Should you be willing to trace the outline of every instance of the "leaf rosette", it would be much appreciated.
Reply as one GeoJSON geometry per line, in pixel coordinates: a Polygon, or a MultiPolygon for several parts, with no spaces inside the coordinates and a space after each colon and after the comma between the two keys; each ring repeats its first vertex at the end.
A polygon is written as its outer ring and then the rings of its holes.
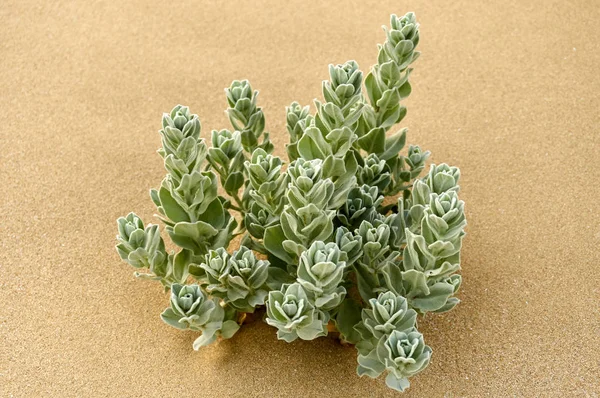
{"type": "Polygon", "coordinates": [[[277,334],[279,339],[291,342],[299,338],[303,340],[311,340],[327,334],[327,330],[324,323],[320,312],[315,309],[308,298],[305,291],[299,283],[294,283],[290,285],[284,285],[280,291],[270,291],[267,303],[267,313],[266,322],[270,325],[276,327],[278,330],[277,334]]]}
{"type": "Polygon", "coordinates": [[[344,260],[346,257],[346,253],[340,250],[338,246],[332,242],[326,244],[321,241],[315,241],[307,251],[303,252],[300,257],[298,271],[298,281],[309,295],[316,308],[323,310],[331,310],[338,306],[344,298],[346,294],[346,290],[343,286],[339,286],[343,279],[346,263],[344,260]]]}
{"type": "Polygon", "coordinates": [[[385,371],[388,371],[386,382],[387,386],[399,391],[404,391],[410,384],[407,378],[414,376],[425,368],[429,363],[431,355],[431,348],[424,343],[422,334],[413,328],[404,331],[394,330],[389,335],[385,335],[377,342],[377,347],[367,355],[359,355],[358,360],[359,363],[357,371],[360,376],[365,375],[375,378],[385,371]]]}
{"type": "Polygon", "coordinates": [[[161,319],[169,325],[179,329],[189,329],[202,332],[201,336],[196,339],[193,344],[194,349],[196,350],[215,341],[219,336],[225,339],[232,337],[240,327],[234,320],[230,319],[233,313],[227,313],[215,299],[209,299],[199,285],[183,285],[175,283],[171,287],[171,292],[170,307],[165,310],[161,315],[161,319]]]}
{"type": "Polygon", "coordinates": [[[231,256],[222,248],[211,251],[206,255],[205,262],[199,265],[205,272],[208,283],[207,290],[213,295],[221,298],[229,305],[241,312],[253,312],[257,306],[264,304],[268,291],[266,284],[268,276],[269,262],[265,260],[257,260],[252,250],[242,245],[239,250],[233,252],[231,256]]]}
{"type": "Polygon", "coordinates": [[[362,309],[362,320],[364,327],[359,330],[365,340],[373,338],[379,339],[384,335],[388,335],[394,330],[406,330],[415,327],[417,312],[408,307],[408,303],[405,298],[390,291],[381,294],[376,298],[369,299],[369,308],[362,309]]]}
{"type": "Polygon", "coordinates": [[[433,193],[441,194],[451,190],[458,191],[459,188],[458,183],[460,176],[460,170],[456,167],[452,167],[446,164],[442,164],[438,165],[432,164],[429,172],[425,179],[426,182],[433,193]]]}
{"type": "Polygon", "coordinates": [[[379,189],[375,186],[361,185],[363,186],[353,188],[349,193],[345,204],[338,212],[337,217],[343,225],[353,229],[358,228],[363,221],[367,221],[371,223],[382,217],[378,211],[379,207],[385,198],[379,195],[379,189]]]}

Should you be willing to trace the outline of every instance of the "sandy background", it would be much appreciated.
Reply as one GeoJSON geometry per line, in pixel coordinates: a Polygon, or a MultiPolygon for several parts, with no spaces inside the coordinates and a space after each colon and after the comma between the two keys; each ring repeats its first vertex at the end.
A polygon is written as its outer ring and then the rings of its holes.
{"type": "Polygon", "coordinates": [[[67,3],[11,1],[0,6],[0,183],[0,397],[61,396],[207,396],[393,396],[382,382],[355,376],[356,352],[329,339],[289,344],[276,340],[275,331],[259,321],[243,329],[234,339],[195,353],[190,346],[196,335],[178,331],[162,323],[158,316],[168,302],[158,285],[134,279],[130,268],[119,260],[114,249],[115,219],[133,209],[151,223],[154,210],[147,189],[158,186],[164,172],[158,155],[160,116],[178,102],[186,104],[202,118],[204,137],[211,129],[227,127],[223,89],[235,78],[249,78],[256,88],[280,155],[286,141],[284,107],[295,99],[306,105],[320,93],[320,81],[327,78],[327,64],[356,59],[365,72],[376,59],[376,44],[384,39],[380,26],[387,23],[389,14],[415,10],[422,25],[421,59],[416,63],[406,125],[410,128],[408,141],[433,151],[433,161],[456,164],[462,169],[462,197],[467,203],[469,225],[464,247],[462,304],[449,314],[430,316],[419,326],[435,353],[430,367],[413,381],[408,397],[598,396],[600,392],[600,238],[599,33],[600,8],[597,1],[393,2],[220,2],[152,4],[142,0],[67,3]]]}

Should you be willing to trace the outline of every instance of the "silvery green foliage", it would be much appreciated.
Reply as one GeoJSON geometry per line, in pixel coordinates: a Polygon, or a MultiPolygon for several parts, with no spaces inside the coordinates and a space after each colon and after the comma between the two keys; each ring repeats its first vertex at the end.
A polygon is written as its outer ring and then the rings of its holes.
{"type": "Polygon", "coordinates": [[[312,303],[319,309],[324,311],[331,310],[339,306],[346,294],[346,289],[340,285],[342,282],[346,265],[346,253],[340,250],[336,243],[331,242],[326,244],[321,241],[315,241],[307,251],[303,252],[300,257],[298,271],[298,282],[308,294],[312,303]]]}
{"type": "Polygon", "coordinates": [[[173,154],[174,160],[178,159],[177,163],[183,161],[186,165],[187,173],[197,169],[195,166],[199,166],[202,162],[206,155],[206,149],[199,137],[201,130],[201,124],[197,115],[191,114],[189,108],[181,105],[176,105],[169,114],[164,114],[162,121],[162,128],[159,132],[161,137],[163,147],[157,151],[164,159],[173,154]],[[188,164],[193,166],[188,168],[188,164]]]}
{"type": "MultiPolygon", "coordinates": [[[[295,259],[315,241],[324,241],[330,238],[333,233],[333,219],[336,210],[329,210],[330,202],[334,192],[334,183],[328,178],[323,178],[324,164],[320,159],[306,160],[301,158],[291,163],[287,170],[290,181],[286,193],[286,204],[282,213],[280,229],[285,239],[281,243],[285,251],[295,259]]],[[[265,239],[266,248],[270,251],[272,246],[269,240],[265,239]]]]}
{"type": "Polygon", "coordinates": [[[196,255],[203,255],[213,248],[225,246],[230,240],[237,221],[223,208],[224,199],[218,197],[217,176],[211,171],[202,171],[207,150],[204,140],[199,138],[200,124],[197,115],[190,114],[189,109],[178,105],[170,113],[163,116],[163,128],[160,133],[163,137],[163,148],[159,152],[164,158],[167,175],[163,180],[159,190],[151,190],[151,196],[158,209],[167,231],[174,243],[196,255]],[[184,146],[197,149],[192,151],[179,150],[184,146]],[[184,165],[194,165],[189,167],[184,165]]]}
{"type": "Polygon", "coordinates": [[[278,291],[270,291],[267,303],[267,313],[266,322],[270,325],[278,329],[277,334],[279,338],[288,342],[292,342],[298,338],[305,340],[311,340],[317,337],[327,335],[326,323],[321,312],[315,308],[308,298],[305,291],[299,283],[294,283],[290,285],[285,285],[278,291]]]}
{"type": "Polygon", "coordinates": [[[401,392],[408,388],[410,385],[408,378],[413,376],[422,371],[429,363],[431,355],[431,348],[424,343],[422,334],[414,328],[402,331],[394,330],[389,335],[385,335],[379,339],[375,348],[367,355],[359,354],[358,359],[359,363],[358,372],[360,376],[365,375],[375,378],[387,370],[386,382],[387,386],[401,392]]]}
{"type": "Polygon", "coordinates": [[[406,108],[398,103],[410,94],[411,87],[408,81],[412,68],[408,67],[421,55],[415,49],[419,41],[419,26],[412,12],[400,18],[395,15],[391,16],[391,29],[384,28],[387,34],[387,39],[383,45],[379,47],[378,61],[366,78],[365,85],[370,104],[374,111],[375,121],[375,126],[384,128],[388,128],[402,120],[406,113],[406,108]]]}
{"type": "Polygon", "coordinates": [[[299,139],[303,136],[306,121],[310,113],[310,108],[308,105],[303,107],[297,102],[293,102],[289,107],[286,107],[286,124],[287,130],[290,136],[290,143],[286,145],[287,154],[290,161],[294,161],[300,157],[297,146],[299,139]]]}
{"type": "Polygon", "coordinates": [[[407,130],[404,129],[386,139],[386,132],[394,125],[402,120],[406,114],[406,108],[399,103],[409,96],[411,92],[409,77],[413,69],[409,67],[421,54],[415,50],[419,42],[419,26],[413,13],[409,13],[400,18],[395,15],[391,16],[391,28],[384,27],[388,39],[379,48],[378,62],[364,80],[369,103],[365,105],[357,131],[359,138],[357,142],[361,149],[377,155],[379,159],[386,161],[390,170],[391,180],[385,191],[385,195],[394,195],[410,187],[410,181],[416,178],[422,170],[425,161],[430,152],[422,152],[420,148],[416,146],[409,147],[408,156],[398,154],[405,144],[407,130]]]}
{"type": "Polygon", "coordinates": [[[460,171],[458,168],[449,166],[446,164],[442,164],[438,166],[431,165],[430,171],[425,180],[431,191],[438,194],[451,190],[456,191],[458,190],[458,181],[460,177],[460,171]]]}
{"type": "Polygon", "coordinates": [[[183,285],[175,283],[171,287],[171,293],[170,306],[160,315],[164,322],[178,329],[189,329],[202,332],[201,336],[195,341],[193,345],[196,350],[215,341],[219,335],[226,339],[231,337],[239,329],[239,325],[235,321],[228,318],[224,310],[216,300],[209,300],[199,285],[183,285]]]}
{"type": "Polygon", "coordinates": [[[248,231],[254,238],[262,240],[264,237],[264,230],[268,227],[279,223],[279,217],[283,209],[285,202],[285,195],[288,179],[288,174],[282,171],[283,161],[279,157],[268,154],[264,150],[259,148],[253,152],[251,160],[245,162],[245,167],[249,182],[247,189],[247,194],[253,202],[252,206],[245,215],[245,224],[248,231]]]}
{"type": "Polygon", "coordinates": [[[158,280],[167,287],[174,282],[180,282],[188,276],[184,267],[174,268],[173,257],[167,254],[163,240],[160,234],[158,226],[150,224],[145,228],[140,218],[135,213],[130,213],[125,217],[120,217],[117,221],[119,234],[117,236],[118,243],[116,248],[121,258],[135,268],[147,268],[150,273],[140,272],[136,272],[135,276],[158,280]]]}
{"type": "Polygon", "coordinates": [[[390,291],[381,294],[376,298],[369,299],[369,308],[362,309],[362,323],[357,327],[362,335],[364,340],[379,339],[384,335],[389,334],[394,330],[405,330],[415,327],[417,312],[410,308],[409,310],[407,300],[402,296],[397,295],[390,291]]]}
{"type": "Polygon", "coordinates": [[[394,266],[398,265],[400,253],[390,246],[391,229],[389,225],[378,220],[373,224],[364,220],[354,234],[361,236],[362,244],[362,254],[355,263],[355,267],[358,287],[361,297],[366,301],[376,296],[381,292],[387,289],[385,282],[385,276],[388,266],[394,266]]]}
{"type": "Polygon", "coordinates": [[[356,158],[351,150],[356,139],[355,126],[361,114],[363,105],[360,101],[362,97],[361,90],[362,74],[355,61],[349,61],[342,65],[329,65],[330,81],[323,81],[323,92],[326,102],[315,101],[317,112],[315,116],[309,115],[297,123],[302,130],[301,136],[297,142],[297,151],[300,157],[308,160],[319,159],[323,160],[324,169],[323,176],[331,179],[334,184],[334,193],[331,199],[330,206],[336,208],[343,204],[348,192],[356,183],[356,173],[358,166],[356,158]]]}
{"type": "Polygon", "coordinates": [[[340,227],[336,229],[335,238],[335,242],[337,246],[340,250],[344,252],[346,256],[346,262],[348,266],[352,265],[362,254],[362,237],[359,235],[353,233],[344,227],[340,227]]]}
{"type": "Polygon", "coordinates": [[[383,194],[390,183],[391,179],[389,167],[385,160],[381,159],[381,161],[376,154],[372,153],[364,160],[364,164],[359,167],[359,171],[357,175],[357,183],[360,185],[369,185],[367,186],[377,187],[379,194],[383,194]]]}
{"type": "MultiPolygon", "coordinates": [[[[208,160],[212,168],[216,171],[220,178],[221,184],[227,194],[238,200],[237,193],[244,183],[243,167],[245,159],[242,148],[240,131],[232,132],[228,130],[224,129],[219,131],[213,130],[211,134],[211,139],[212,147],[208,149],[208,160]]],[[[238,205],[243,206],[240,201],[238,205]]]]}
{"type": "Polygon", "coordinates": [[[245,151],[251,154],[256,148],[262,148],[268,152],[272,151],[273,147],[269,139],[269,133],[264,133],[265,123],[265,118],[261,108],[257,106],[257,101],[258,91],[254,91],[247,80],[238,81],[236,80],[225,91],[229,107],[227,111],[231,123],[234,129],[241,132],[241,141],[245,151]],[[262,135],[262,143],[259,142],[262,135]]]}
{"type": "Polygon", "coordinates": [[[402,102],[411,93],[410,74],[418,53],[419,26],[412,12],[400,18],[392,14],[390,27],[384,27],[386,40],[379,48],[377,62],[365,76],[355,61],[329,65],[329,78],[322,83],[322,98],[314,101],[314,111],[294,101],[286,110],[286,125],[290,140],[286,147],[289,164],[271,153],[273,148],[265,129],[265,117],[257,102],[257,93],[246,80],[234,82],[225,91],[232,130],[212,129],[208,146],[201,135],[201,120],[180,104],[162,118],[160,153],[167,173],[159,189],[150,192],[171,241],[182,249],[168,255],[157,225],[145,226],[134,213],[118,220],[117,250],[122,259],[141,271],[135,274],[160,281],[171,293],[170,307],[161,316],[169,325],[202,332],[194,348],[234,335],[246,314],[266,307],[266,322],[277,329],[278,338],[290,342],[297,339],[312,340],[336,329],[342,341],[356,345],[358,352],[358,374],[373,377],[386,373],[386,385],[401,392],[409,386],[408,379],[427,367],[432,352],[417,329],[417,315],[451,310],[459,301],[455,296],[460,286],[460,252],[466,224],[463,201],[458,198],[460,170],[445,164],[432,164],[426,176],[421,176],[430,153],[407,143],[407,129],[394,127],[407,115],[402,102]],[[227,251],[233,236],[242,236],[238,250],[227,251]]]}
{"type": "Polygon", "coordinates": [[[212,249],[205,257],[204,262],[191,268],[191,273],[201,279],[205,276],[206,291],[212,295],[221,298],[227,304],[241,312],[253,312],[257,306],[263,305],[268,292],[267,283],[269,272],[269,262],[264,260],[258,260],[252,251],[245,246],[241,246],[239,250],[233,252],[230,256],[224,248],[212,249]]]}
{"type": "Polygon", "coordinates": [[[385,381],[389,387],[401,391],[405,390],[409,385],[408,378],[419,372],[426,367],[430,359],[431,349],[424,344],[423,337],[416,329],[416,312],[408,306],[407,300],[403,297],[389,291],[369,300],[369,307],[362,310],[362,322],[356,323],[355,328],[361,336],[361,341],[356,345],[359,352],[357,372],[360,376],[365,375],[375,378],[385,371],[389,372],[385,381]]]}
{"type": "Polygon", "coordinates": [[[353,188],[349,193],[345,204],[338,212],[337,216],[340,222],[345,226],[349,228],[358,228],[363,220],[372,223],[376,220],[380,219],[381,215],[377,210],[383,201],[384,197],[379,195],[377,186],[361,185],[363,186],[353,188]]]}
{"type": "Polygon", "coordinates": [[[406,229],[407,240],[403,253],[403,259],[400,269],[390,270],[387,280],[388,288],[405,295],[413,308],[420,312],[443,312],[451,309],[460,301],[453,296],[460,286],[461,276],[454,273],[460,270],[460,250],[466,224],[463,201],[459,200],[457,195],[459,174],[458,169],[443,165],[432,165],[430,172],[423,180],[416,182],[411,195],[412,206],[408,213],[409,228],[406,229]],[[432,188],[438,191],[432,193],[432,188]]]}

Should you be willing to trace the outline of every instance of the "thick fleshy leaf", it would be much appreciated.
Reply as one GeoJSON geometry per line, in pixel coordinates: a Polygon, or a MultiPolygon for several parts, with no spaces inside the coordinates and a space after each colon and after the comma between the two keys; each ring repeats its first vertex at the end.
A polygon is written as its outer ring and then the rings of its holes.
{"type": "Polygon", "coordinates": [[[161,205],[167,217],[174,222],[190,221],[189,215],[187,213],[177,202],[172,196],[168,189],[164,186],[159,189],[159,197],[161,205]]]}
{"type": "Polygon", "coordinates": [[[287,263],[293,263],[294,259],[285,250],[283,247],[283,242],[286,238],[280,225],[276,225],[265,229],[264,239],[264,243],[265,247],[268,251],[274,255],[287,263]]]}
{"type": "Polygon", "coordinates": [[[223,186],[227,193],[228,192],[234,193],[238,191],[243,185],[245,180],[242,172],[234,172],[229,175],[223,186]]]}
{"type": "Polygon", "coordinates": [[[360,335],[354,326],[362,320],[360,314],[361,308],[355,300],[351,298],[346,298],[341,304],[335,319],[337,328],[347,342],[355,344],[360,340],[360,335]]]}
{"type": "Polygon", "coordinates": [[[230,338],[239,330],[240,326],[238,323],[232,320],[229,320],[224,322],[220,331],[221,338],[228,339],[230,338]]]}
{"type": "Polygon", "coordinates": [[[379,155],[379,158],[383,160],[388,160],[392,158],[397,156],[404,146],[406,141],[406,134],[408,130],[407,128],[402,129],[402,130],[390,137],[385,140],[385,149],[382,154],[379,155]]]}
{"type": "Polygon", "coordinates": [[[166,323],[171,326],[180,329],[187,329],[188,325],[184,323],[180,323],[181,316],[175,314],[171,308],[167,308],[161,315],[161,319],[166,323]]]}
{"type": "Polygon", "coordinates": [[[188,270],[189,264],[191,260],[192,252],[186,249],[182,249],[181,251],[177,253],[174,257],[173,264],[173,277],[177,282],[181,283],[185,282],[189,273],[188,270]]]}
{"type": "Polygon", "coordinates": [[[369,153],[374,153],[378,154],[385,151],[385,141],[386,143],[385,130],[382,128],[374,128],[365,135],[358,139],[357,143],[361,148],[369,153]]]}
{"type": "Polygon", "coordinates": [[[402,392],[406,390],[410,385],[410,384],[407,378],[399,378],[395,376],[391,371],[386,377],[385,381],[387,386],[395,390],[402,392]]]}

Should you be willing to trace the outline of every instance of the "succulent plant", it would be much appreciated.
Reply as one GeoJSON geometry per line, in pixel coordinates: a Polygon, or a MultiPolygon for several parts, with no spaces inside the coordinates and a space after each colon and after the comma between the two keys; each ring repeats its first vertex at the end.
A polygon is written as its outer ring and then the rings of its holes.
{"type": "Polygon", "coordinates": [[[241,143],[241,133],[237,131],[232,132],[228,130],[224,129],[219,131],[213,129],[211,139],[212,147],[208,149],[208,160],[211,166],[218,174],[220,178],[221,184],[226,192],[235,199],[238,205],[243,206],[237,195],[238,190],[243,186],[244,182],[243,166],[245,159],[241,143]]]}
{"type": "Polygon", "coordinates": [[[281,214],[281,229],[285,237],[284,247],[287,252],[297,257],[315,241],[325,241],[333,234],[333,218],[335,214],[335,210],[326,210],[334,190],[333,182],[327,178],[322,178],[323,164],[319,159],[310,160],[298,159],[290,165],[287,171],[290,179],[286,194],[287,204],[281,214]]]}
{"type": "Polygon", "coordinates": [[[168,113],[163,114],[162,123],[162,128],[159,132],[161,136],[163,148],[158,151],[160,155],[164,158],[169,155],[177,155],[181,146],[190,143],[195,144],[199,141],[199,137],[201,130],[201,124],[197,114],[191,114],[189,108],[181,105],[177,105],[168,113]]]}
{"type": "Polygon", "coordinates": [[[390,174],[390,170],[385,160],[381,159],[381,161],[376,154],[372,153],[364,160],[364,165],[360,166],[357,176],[357,182],[360,186],[365,185],[375,187],[377,187],[379,195],[383,193],[390,183],[391,179],[390,174]]]}
{"type": "Polygon", "coordinates": [[[410,385],[408,378],[413,376],[422,371],[429,363],[431,355],[431,348],[424,343],[422,335],[415,329],[410,329],[404,331],[394,330],[388,335],[384,335],[378,342],[376,348],[367,355],[360,354],[358,358],[359,365],[357,371],[360,376],[365,375],[372,377],[377,377],[385,371],[387,371],[386,382],[387,386],[391,388],[402,392],[410,385]]]}
{"type": "Polygon", "coordinates": [[[330,81],[323,81],[323,93],[326,101],[335,105],[342,110],[352,107],[360,98],[363,74],[358,65],[355,61],[349,61],[341,65],[329,65],[330,81]]]}
{"type": "Polygon", "coordinates": [[[227,111],[231,123],[234,129],[241,132],[241,140],[245,151],[251,154],[254,150],[259,147],[271,153],[273,147],[269,139],[269,133],[264,133],[265,123],[265,118],[261,108],[257,106],[257,101],[258,91],[254,91],[247,80],[239,81],[235,80],[225,91],[229,107],[227,111]],[[263,135],[263,141],[259,145],[259,138],[263,135]]]}
{"type": "Polygon", "coordinates": [[[353,188],[349,193],[345,204],[338,212],[337,217],[344,226],[355,229],[359,227],[362,221],[367,221],[372,223],[381,217],[378,209],[385,197],[379,195],[379,189],[375,186],[361,185],[363,186],[353,188]]]}
{"type": "Polygon", "coordinates": [[[334,331],[342,342],[354,344],[358,351],[358,374],[376,377],[387,372],[386,385],[401,392],[409,386],[408,379],[427,367],[432,352],[416,329],[417,317],[427,313],[449,311],[460,302],[456,295],[461,284],[460,255],[466,224],[463,201],[458,198],[460,170],[447,164],[431,165],[427,175],[421,176],[430,153],[415,145],[407,145],[407,128],[395,127],[407,114],[403,102],[412,92],[410,80],[413,62],[418,58],[419,26],[413,13],[400,17],[392,14],[384,43],[379,46],[377,62],[365,76],[355,61],[329,66],[329,78],[322,83],[322,97],[314,101],[314,111],[294,101],[286,110],[286,127],[289,134],[287,169],[284,160],[274,155],[262,110],[257,103],[258,94],[247,80],[235,80],[225,91],[230,128],[213,129],[209,137],[201,138],[201,121],[187,106],[178,105],[163,115],[160,133],[162,148],[158,150],[167,173],[159,187],[149,193],[176,251],[167,253],[158,225],[145,225],[134,213],[118,219],[117,252],[122,259],[137,269],[135,276],[158,281],[171,292],[170,303],[161,318],[176,328],[193,330],[202,333],[194,343],[194,349],[234,335],[249,313],[266,310],[265,321],[277,329],[277,338],[290,342],[298,339],[311,340],[334,331]]]}
{"type": "Polygon", "coordinates": [[[380,221],[372,224],[364,220],[354,234],[361,236],[362,246],[362,255],[354,264],[356,274],[358,290],[363,300],[368,301],[380,293],[388,288],[385,281],[385,275],[389,265],[396,265],[399,261],[400,253],[392,248],[389,238],[393,236],[390,226],[380,221]]]}
{"type": "Polygon", "coordinates": [[[161,314],[161,318],[168,324],[174,327],[181,329],[201,330],[208,322],[214,322],[219,325],[215,330],[221,327],[222,315],[210,318],[218,304],[211,300],[207,299],[206,295],[198,285],[189,285],[173,284],[171,287],[171,297],[170,306],[161,314]]]}
{"type": "Polygon", "coordinates": [[[208,299],[206,295],[198,285],[189,285],[173,284],[171,287],[171,293],[170,306],[161,315],[162,320],[169,325],[179,329],[189,329],[202,332],[201,336],[195,341],[193,345],[196,350],[215,341],[220,336],[226,339],[232,337],[239,330],[239,325],[234,321],[226,317],[225,310],[221,307],[217,301],[208,299]]]}
{"type": "Polygon", "coordinates": [[[291,342],[299,338],[303,340],[311,340],[327,334],[326,324],[323,321],[322,315],[311,303],[302,287],[298,282],[284,287],[279,291],[273,291],[269,292],[266,308],[267,312],[266,322],[270,325],[278,329],[277,334],[278,338],[286,341],[291,342]]]}
{"type": "Polygon", "coordinates": [[[248,176],[249,183],[248,194],[254,201],[257,204],[271,215],[278,216],[281,212],[285,203],[285,193],[289,176],[287,173],[282,172],[283,162],[279,157],[270,155],[264,150],[259,148],[253,152],[251,160],[245,162],[246,173],[248,176]]]}
{"type": "Polygon", "coordinates": [[[464,202],[458,199],[456,191],[448,191],[439,195],[434,193],[430,195],[430,200],[429,207],[425,208],[422,226],[422,233],[427,241],[452,241],[462,236],[462,232],[466,225],[466,221],[464,213],[464,202]]]}
{"type": "Polygon", "coordinates": [[[325,244],[321,241],[315,241],[300,257],[298,271],[298,282],[308,294],[315,307],[322,310],[331,310],[338,306],[345,296],[346,290],[343,286],[339,286],[343,279],[346,263],[344,260],[346,257],[346,253],[340,250],[338,246],[333,242],[325,244]]]}
{"type": "Polygon", "coordinates": [[[290,136],[290,143],[286,145],[289,160],[293,161],[299,158],[300,156],[298,152],[297,143],[304,133],[305,124],[310,112],[310,107],[308,106],[302,107],[298,102],[294,102],[288,107],[286,107],[286,114],[287,130],[290,136]]]}
{"type": "Polygon", "coordinates": [[[428,175],[426,176],[425,181],[428,185],[431,191],[431,192],[439,194],[451,190],[458,190],[458,181],[460,177],[460,171],[458,168],[449,166],[445,164],[436,165],[432,164],[428,175]]]}
{"type": "Polygon", "coordinates": [[[122,217],[117,220],[119,234],[117,236],[118,243],[116,247],[118,253],[121,258],[135,268],[147,268],[149,273],[136,271],[135,276],[158,280],[167,287],[174,282],[180,282],[187,277],[187,264],[183,264],[177,263],[178,268],[174,268],[173,257],[167,254],[163,240],[160,234],[158,225],[154,225],[150,224],[145,228],[140,218],[135,213],[129,213],[126,217],[122,217]]]}
{"type": "Polygon", "coordinates": [[[348,266],[352,265],[356,260],[362,256],[362,238],[360,235],[356,235],[344,227],[339,227],[336,231],[335,236],[335,240],[336,244],[346,255],[346,262],[348,266]]]}
{"type": "Polygon", "coordinates": [[[244,217],[244,224],[249,234],[256,239],[263,240],[264,238],[265,229],[271,226],[278,225],[280,219],[278,215],[271,214],[268,210],[265,209],[255,202],[250,207],[244,217]]]}
{"type": "MultiPolygon", "coordinates": [[[[237,310],[243,312],[253,312],[257,306],[263,305],[268,292],[266,285],[268,274],[269,262],[265,260],[257,260],[253,252],[245,246],[242,246],[230,256],[224,248],[210,251],[205,257],[205,262],[199,265],[206,275],[207,291],[214,296],[218,297],[237,310]]],[[[200,272],[195,275],[202,275],[200,272]]]]}
{"type": "Polygon", "coordinates": [[[378,294],[380,295],[376,298],[369,299],[369,308],[362,309],[362,323],[359,331],[363,336],[364,341],[374,338],[378,340],[384,335],[388,335],[394,330],[405,330],[413,328],[415,325],[417,313],[408,307],[408,302],[403,296],[397,295],[390,291],[378,294]]]}
{"type": "Polygon", "coordinates": [[[164,243],[158,231],[158,225],[150,225],[144,230],[144,225],[140,218],[134,213],[129,213],[126,217],[122,217],[117,220],[119,234],[117,236],[119,243],[116,248],[121,258],[136,268],[152,268],[157,265],[159,266],[163,264],[167,261],[167,255],[165,251],[164,243]]]}

